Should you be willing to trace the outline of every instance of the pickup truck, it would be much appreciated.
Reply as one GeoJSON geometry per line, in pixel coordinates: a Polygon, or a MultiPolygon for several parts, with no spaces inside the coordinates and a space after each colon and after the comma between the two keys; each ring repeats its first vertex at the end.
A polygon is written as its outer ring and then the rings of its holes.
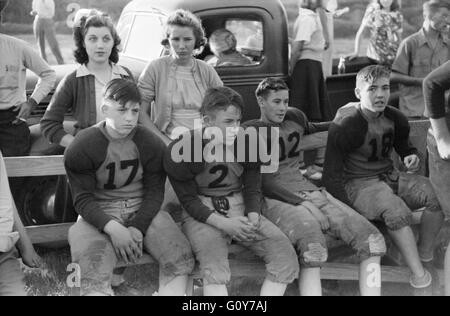
{"type": "MultiPolygon", "coordinates": [[[[119,63],[129,68],[137,79],[148,62],[161,56],[166,53],[161,43],[164,20],[169,13],[180,8],[190,10],[202,19],[207,37],[214,31],[220,28],[227,28],[236,35],[238,50],[251,59],[252,64],[244,66],[229,66],[216,68],[225,85],[233,88],[243,95],[246,106],[244,120],[252,119],[259,116],[259,109],[254,94],[257,84],[266,77],[277,77],[287,80],[288,76],[289,41],[288,22],[285,8],[279,0],[134,0],[125,6],[118,22],[117,27],[123,46],[119,63]]],[[[54,177],[27,178],[21,197],[16,197],[21,215],[27,225],[47,224],[57,222],[59,217],[54,207],[54,196],[56,180],[54,177]]],[[[355,72],[364,65],[355,68],[347,64],[347,69],[352,74],[334,75],[327,79],[327,83],[333,111],[349,102],[354,101],[355,72]]],[[[61,154],[62,150],[56,146],[49,145],[40,133],[39,120],[43,115],[52,95],[51,93],[38,107],[30,118],[29,123],[33,138],[32,155],[42,155],[61,154]]],[[[78,65],[54,66],[59,81],[68,73],[74,70],[78,65]]],[[[38,78],[30,74],[27,85],[30,95],[38,78]]],[[[208,46],[198,58],[205,59],[211,54],[208,46]]],[[[69,132],[73,126],[69,113],[67,117],[66,127],[69,132]]]]}

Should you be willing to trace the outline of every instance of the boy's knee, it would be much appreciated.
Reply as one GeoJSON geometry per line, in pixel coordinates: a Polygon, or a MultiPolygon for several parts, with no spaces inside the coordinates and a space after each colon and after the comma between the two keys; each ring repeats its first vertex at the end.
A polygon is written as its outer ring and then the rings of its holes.
{"type": "Polygon", "coordinates": [[[434,195],[430,196],[426,204],[426,209],[428,212],[437,213],[443,213],[443,210],[439,201],[436,195],[432,194],[434,195]]]}
{"type": "Polygon", "coordinates": [[[387,250],[386,247],[386,243],[384,237],[376,227],[367,220],[361,216],[350,216],[345,219],[342,225],[343,234],[348,235],[348,239],[355,241],[350,243],[357,253],[359,258],[363,261],[375,256],[384,256],[387,250]]]}
{"type": "Polygon", "coordinates": [[[366,239],[358,244],[356,248],[357,254],[361,261],[365,261],[366,260],[373,257],[382,257],[387,253],[387,248],[384,236],[378,232],[369,235],[366,239]]]}
{"type": "Polygon", "coordinates": [[[231,279],[231,272],[229,266],[228,260],[225,262],[215,262],[211,261],[201,265],[201,274],[205,284],[208,285],[225,285],[229,283],[231,279]]]}
{"type": "Polygon", "coordinates": [[[161,273],[167,277],[175,278],[176,277],[188,275],[192,273],[195,267],[195,260],[192,252],[188,251],[182,251],[172,258],[168,260],[162,260],[159,262],[161,273]]]}
{"type": "Polygon", "coordinates": [[[294,281],[298,277],[300,270],[298,257],[294,249],[287,238],[284,240],[278,243],[277,251],[272,254],[268,259],[269,259],[266,265],[267,268],[268,278],[272,281],[277,283],[288,284],[294,281]]]}
{"type": "Polygon", "coordinates": [[[412,218],[412,213],[409,209],[405,207],[400,207],[402,208],[398,208],[387,211],[383,214],[383,217],[386,225],[389,230],[393,231],[397,231],[409,226],[411,226],[413,217],[412,218]]]}
{"type": "Polygon", "coordinates": [[[328,257],[328,251],[326,247],[320,243],[311,243],[307,245],[307,246],[304,252],[300,254],[300,264],[302,267],[311,268],[321,267],[327,261],[328,257]]]}
{"type": "Polygon", "coordinates": [[[109,275],[106,275],[103,277],[90,278],[82,275],[81,280],[81,296],[114,296],[114,291],[113,291],[110,283],[111,279],[109,275]]]}

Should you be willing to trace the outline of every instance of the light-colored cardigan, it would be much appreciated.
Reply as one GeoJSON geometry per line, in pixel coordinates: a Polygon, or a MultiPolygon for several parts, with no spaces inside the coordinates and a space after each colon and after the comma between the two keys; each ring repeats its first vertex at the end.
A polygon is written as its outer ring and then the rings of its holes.
{"type": "MultiPolygon", "coordinates": [[[[152,120],[160,131],[164,133],[171,122],[172,112],[172,97],[173,93],[176,88],[176,74],[177,66],[172,56],[168,56],[154,60],[147,65],[140,77],[138,85],[142,95],[143,101],[150,104],[153,102],[151,116],[152,120]]],[[[209,88],[223,86],[223,83],[214,68],[200,60],[194,59],[192,71],[195,82],[198,87],[205,91],[209,88]]]]}

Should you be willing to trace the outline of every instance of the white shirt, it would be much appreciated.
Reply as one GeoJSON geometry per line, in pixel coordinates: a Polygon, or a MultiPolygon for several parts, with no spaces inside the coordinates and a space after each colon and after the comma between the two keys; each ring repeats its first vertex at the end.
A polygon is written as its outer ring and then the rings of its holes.
{"type": "MultiPolygon", "coordinates": [[[[96,102],[97,124],[105,119],[102,109],[103,101],[103,90],[107,83],[108,82],[103,82],[94,74],[90,72],[86,65],[81,65],[77,71],[76,77],[82,77],[92,75],[95,77],[95,90],[96,102]]],[[[112,64],[111,80],[115,79],[119,79],[123,76],[129,76],[128,72],[120,66],[116,64],[112,64]]]]}
{"type": "Polygon", "coordinates": [[[323,61],[323,56],[325,44],[325,39],[323,33],[323,28],[318,14],[311,10],[300,8],[299,15],[294,25],[294,41],[301,41],[305,42],[304,44],[302,53],[299,59],[301,60],[305,59],[309,59],[321,62],[323,61]]]}
{"type": "Polygon", "coordinates": [[[15,244],[19,238],[18,233],[13,232],[14,221],[13,208],[14,207],[5,166],[1,152],[0,153],[0,252],[6,252],[10,251],[15,244]]]}
{"type": "Polygon", "coordinates": [[[55,4],[53,0],[33,0],[32,7],[33,11],[36,11],[39,18],[48,18],[50,19],[54,17],[55,13],[55,4]]]}

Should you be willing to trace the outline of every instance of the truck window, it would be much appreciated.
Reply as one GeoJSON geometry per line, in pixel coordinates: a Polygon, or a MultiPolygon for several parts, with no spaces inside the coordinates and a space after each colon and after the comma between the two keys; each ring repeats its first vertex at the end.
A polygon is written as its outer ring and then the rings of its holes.
{"type": "Polygon", "coordinates": [[[258,64],[262,61],[264,54],[264,45],[263,22],[255,20],[235,19],[228,19],[226,22],[226,29],[232,32],[236,36],[237,44],[237,50],[248,57],[253,61],[253,64],[258,64]]]}
{"type": "Polygon", "coordinates": [[[210,25],[211,33],[209,37],[209,55],[205,56],[205,61],[211,65],[217,67],[223,67],[250,66],[259,65],[263,59],[264,55],[263,30],[263,23],[255,19],[232,18],[228,18],[221,23],[217,23],[210,25]]]}
{"type": "Polygon", "coordinates": [[[121,46],[122,50],[126,45],[126,42],[128,39],[129,32],[131,28],[133,20],[133,16],[132,14],[128,14],[124,16],[119,20],[117,27],[118,34],[121,39],[121,46]]]}
{"type": "Polygon", "coordinates": [[[150,14],[140,14],[135,16],[134,21],[132,24],[131,31],[124,47],[124,55],[146,61],[149,61],[160,57],[163,49],[161,41],[163,30],[163,20],[162,16],[150,14]]]}

